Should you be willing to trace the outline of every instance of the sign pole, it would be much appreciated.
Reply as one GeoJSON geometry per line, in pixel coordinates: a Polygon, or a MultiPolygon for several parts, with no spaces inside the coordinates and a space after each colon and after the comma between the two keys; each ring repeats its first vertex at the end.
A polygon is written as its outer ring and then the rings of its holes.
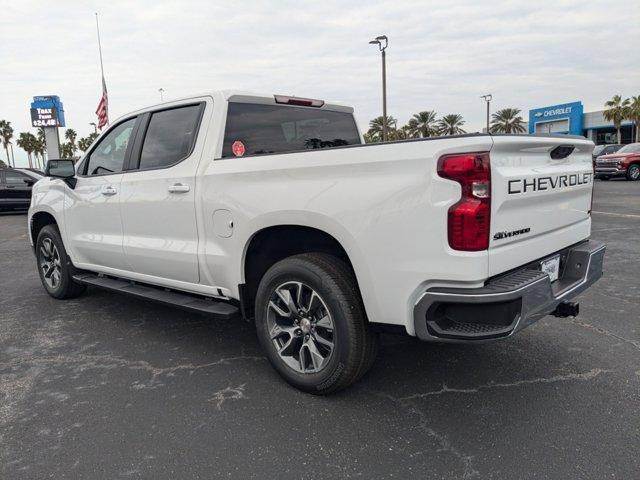
{"type": "Polygon", "coordinates": [[[59,133],[57,127],[44,127],[45,138],[47,158],[50,159],[60,159],[59,144],[59,133]]]}

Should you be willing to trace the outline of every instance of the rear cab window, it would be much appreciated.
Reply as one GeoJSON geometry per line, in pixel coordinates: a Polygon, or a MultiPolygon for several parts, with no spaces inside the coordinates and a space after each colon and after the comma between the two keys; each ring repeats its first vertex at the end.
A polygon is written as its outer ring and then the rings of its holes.
{"type": "Polygon", "coordinates": [[[352,113],[334,111],[313,107],[301,107],[295,106],[229,102],[222,154],[222,158],[241,156],[282,153],[361,144],[361,139],[352,113]]]}

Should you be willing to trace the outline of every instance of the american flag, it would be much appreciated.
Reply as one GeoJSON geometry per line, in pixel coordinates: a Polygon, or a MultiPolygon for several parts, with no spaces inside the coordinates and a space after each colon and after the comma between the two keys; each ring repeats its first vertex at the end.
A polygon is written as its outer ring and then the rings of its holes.
{"type": "Polygon", "coordinates": [[[109,123],[108,114],[108,97],[106,85],[103,75],[102,80],[103,93],[97,108],[96,113],[98,117],[98,123],[97,128],[101,129],[109,123]]]}

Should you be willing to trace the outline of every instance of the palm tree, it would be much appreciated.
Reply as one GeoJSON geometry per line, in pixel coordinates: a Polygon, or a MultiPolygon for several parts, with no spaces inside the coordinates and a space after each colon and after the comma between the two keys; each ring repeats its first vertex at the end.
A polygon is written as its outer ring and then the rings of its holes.
{"type": "Polygon", "coordinates": [[[65,132],[65,139],[69,140],[70,147],[74,155],[77,150],[77,147],[75,142],[77,137],[77,133],[75,130],[71,129],[67,129],[65,132]]]}
{"type": "Polygon", "coordinates": [[[46,144],[44,140],[40,138],[36,138],[34,146],[34,154],[39,167],[42,169],[44,169],[45,162],[46,144]]]}
{"type": "Polygon", "coordinates": [[[92,133],[85,137],[84,137],[79,140],[78,141],[77,145],[79,149],[83,152],[87,151],[90,147],[95,139],[98,137],[98,133],[92,133]]]}
{"type": "Polygon", "coordinates": [[[34,151],[37,160],[38,155],[41,161],[41,166],[43,169],[45,164],[46,142],[45,133],[44,128],[40,127],[41,128],[37,128],[36,139],[36,147],[34,151]]]}
{"type": "MultiPolygon", "coordinates": [[[[375,118],[370,121],[370,127],[367,133],[369,137],[374,142],[381,142],[383,137],[383,115],[375,118]]],[[[397,124],[397,120],[388,114],[387,119],[387,127],[388,131],[396,128],[397,124]]]]}
{"type": "Polygon", "coordinates": [[[452,135],[463,134],[467,132],[461,128],[465,123],[461,114],[450,114],[444,116],[439,120],[438,125],[438,133],[441,135],[452,135]]]}
{"type": "Polygon", "coordinates": [[[526,130],[523,118],[519,115],[522,110],[515,108],[505,108],[498,111],[492,115],[490,130],[490,133],[498,133],[511,134],[524,133],[526,130]]]}
{"type": "Polygon", "coordinates": [[[5,120],[0,120],[0,140],[6,152],[7,160],[7,165],[11,166],[11,161],[9,155],[9,145],[11,145],[11,140],[13,137],[13,133],[14,131],[12,127],[10,122],[5,120]]]}
{"type": "Polygon", "coordinates": [[[635,127],[635,141],[640,143],[640,95],[631,97],[630,101],[630,105],[628,106],[627,117],[634,123],[635,127]]]}
{"type": "Polygon", "coordinates": [[[623,101],[620,95],[614,95],[613,98],[605,103],[606,110],[604,112],[604,118],[609,121],[613,122],[617,132],[617,143],[621,143],[621,122],[627,117],[628,109],[630,103],[629,99],[624,99],[623,101]]]}
{"type": "Polygon", "coordinates": [[[73,159],[74,155],[74,147],[70,142],[66,142],[60,145],[60,154],[61,158],[66,159],[73,159]]]}
{"type": "Polygon", "coordinates": [[[28,156],[29,167],[33,169],[32,154],[35,150],[37,141],[36,137],[32,133],[26,132],[21,132],[18,139],[16,143],[18,147],[22,148],[26,152],[28,156]]]}
{"type": "Polygon", "coordinates": [[[416,114],[414,114],[407,124],[409,132],[410,138],[429,137],[437,134],[437,124],[436,117],[437,115],[435,111],[423,111],[416,114]]]}
{"type": "Polygon", "coordinates": [[[408,125],[404,125],[404,126],[400,128],[396,128],[388,130],[388,137],[390,141],[395,141],[404,140],[409,138],[413,138],[410,133],[410,128],[408,125]]]}

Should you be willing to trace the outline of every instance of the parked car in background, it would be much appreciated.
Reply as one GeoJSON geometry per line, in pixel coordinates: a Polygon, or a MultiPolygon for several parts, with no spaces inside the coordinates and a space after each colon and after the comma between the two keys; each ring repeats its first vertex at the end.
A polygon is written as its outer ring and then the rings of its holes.
{"type": "Polygon", "coordinates": [[[596,160],[595,171],[596,177],[605,180],[618,176],[626,176],[627,180],[635,181],[640,179],[640,143],[631,143],[624,146],[614,153],[599,156],[596,160]]]}
{"type": "Polygon", "coordinates": [[[35,183],[43,177],[43,175],[32,170],[19,168],[2,168],[0,171],[0,211],[17,210],[28,210],[31,200],[32,188],[35,183]]]}
{"type": "Polygon", "coordinates": [[[25,168],[21,168],[20,170],[33,172],[41,176],[41,177],[45,176],[44,171],[40,169],[35,168],[23,167],[25,168]]]}

